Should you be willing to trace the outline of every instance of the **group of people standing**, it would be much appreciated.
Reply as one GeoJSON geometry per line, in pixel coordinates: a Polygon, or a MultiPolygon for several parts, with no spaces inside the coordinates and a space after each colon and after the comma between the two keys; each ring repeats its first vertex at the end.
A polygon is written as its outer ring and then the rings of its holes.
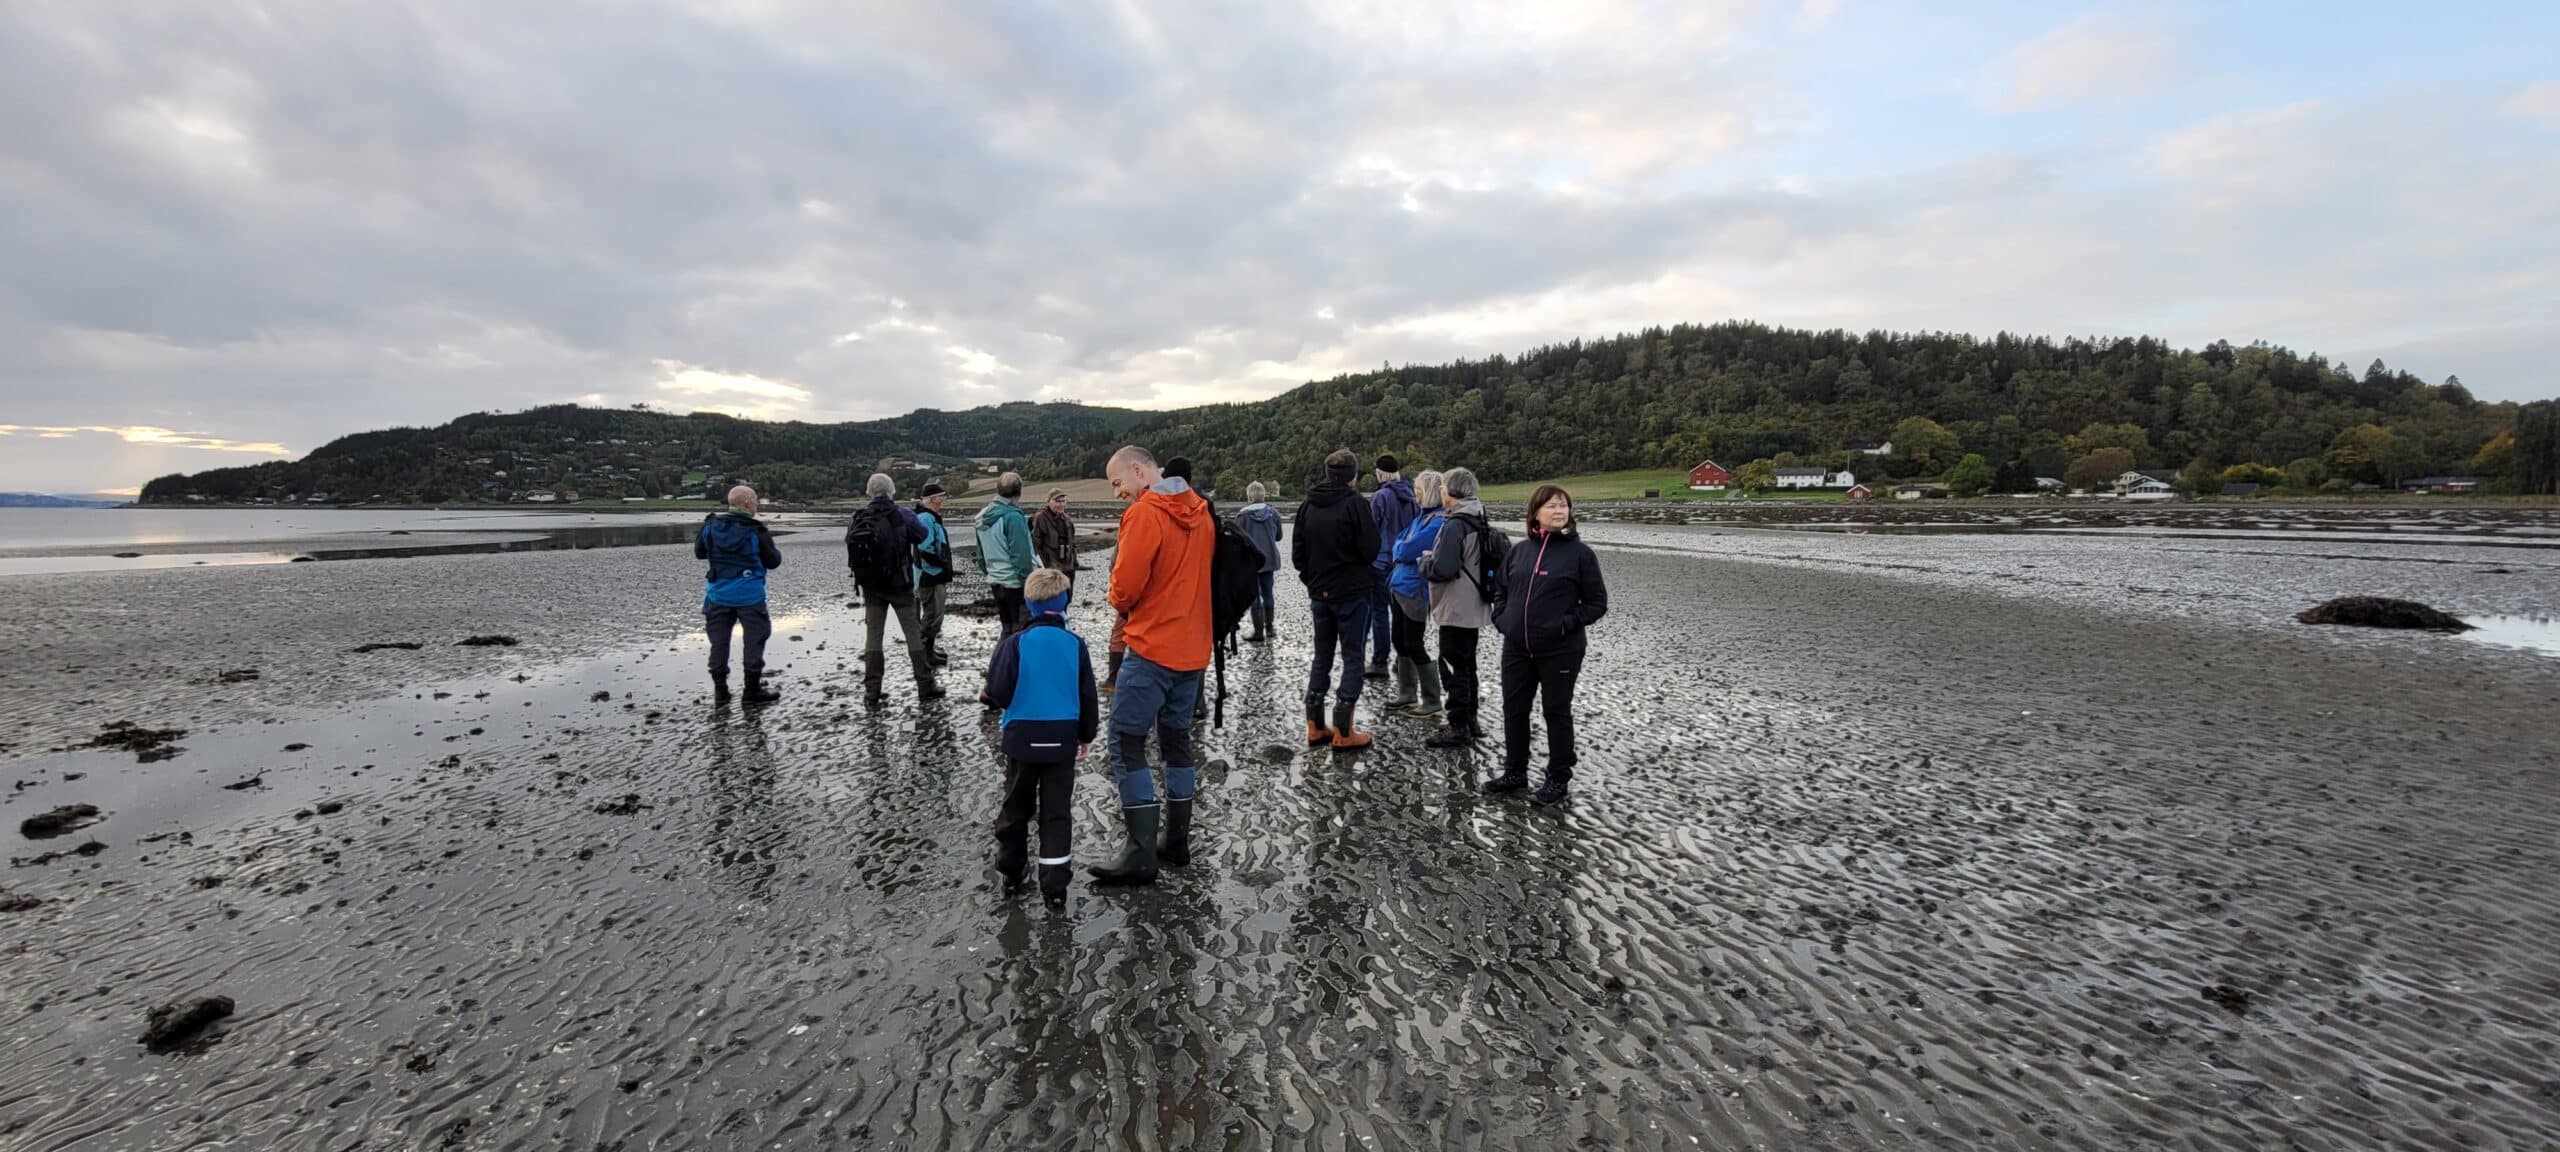
{"type": "MultiPolygon", "coordinates": [[[[1007,472],[972,525],[1002,628],[979,698],[1000,716],[1007,782],[997,829],[997,865],[1010,891],[1031,881],[1030,830],[1037,820],[1039,889],[1053,904],[1063,900],[1069,878],[1072,766],[1104,738],[1126,839],[1112,861],[1088,869],[1099,884],[1150,884],[1163,867],[1187,865],[1198,772],[1190,731],[1215,646],[1212,574],[1219,520],[1180,459],[1161,466],[1143,447],[1116,452],[1105,469],[1122,512],[1106,594],[1113,616],[1106,675],[1097,681],[1088,645],[1064,621],[1082,566],[1064,491],[1053,490],[1036,516],[1020,509],[1021,477],[1007,472]],[[1161,767],[1162,791],[1148,757],[1151,739],[1161,767]],[[1112,697],[1106,733],[1099,701],[1112,697]]],[[[1503,769],[1481,786],[1491,796],[1528,790],[1532,706],[1544,712],[1549,755],[1533,803],[1561,803],[1576,763],[1571,703],[1589,628],[1608,611],[1600,565],[1577,531],[1570,495],[1552,484],[1535,490],[1519,541],[1488,521],[1472,470],[1422,471],[1407,481],[1393,455],[1377,458],[1372,492],[1354,489],[1361,462],[1348,448],[1329,455],[1288,530],[1289,563],[1308,593],[1314,649],[1305,695],[1307,742],[1352,752],[1376,741],[1356,721],[1365,680],[1393,678],[1387,709],[1441,720],[1427,746],[1460,749],[1483,739],[1478,664],[1480,630],[1497,630],[1504,724],[1503,769]]],[[[927,484],[912,509],[897,505],[892,478],[875,474],[846,534],[849,567],[865,601],[864,698],[881,702],[885,620],[897,616],[922,700],[942,698],[940,637],[953,562],[940,485],[927,484]]],[[[764,683],[765,574],[782,563],[751,488],[739,486],[696,536],[695,555],[708,563],[704,606],[715,700],[727,702],[731,630],[744,631],[745,702],[763,705],[779,695],[764,683]]],[[[1276,633],[1274,586],[1281,563],[1282,518],[1256,482],[1228,523],[1263,556],[1246,641],[1266,642],[1276,633]]]]}
{"type": "Polygon", "coordinates": [[[1346,750],[1368,747],[1376,737],[1356,725],[1356,707],[1367,679],[1392,677],[1394,694],[1384,708],[1442,717],[1442,727],[1424,742],[1435,748],[1468,747],[1483,738],[1478,653],[1481,630],[1490,625],[1503,638],[1499,654],[1504,723],[1504,770],[1482,787],[1497,796],[1527,789],[1532,706],[1540,707],[1548,727],[1548,756],[1532,801],[1545,807],[1565,800],[1576,759],[1571,701],[1586,650],[1584,631],[1607,613],[1607,589],[1596,557],[1579,536],[1570,495],[1555,485],[1539,486],[1529,501],[1524,538],[1516,543],[1488,520],[1472,470],[1423,471],[1407,482],[1392,454],[1377,458],[1375,488],[1364,500],[1353,487],[1360,460],[1346,449],[1326,459],[1323,476],[1297,509],[1291,559],[1308,593],[1315,646],[1305,696],[1307,741],[1346,750]],[[1439,654],[1431,655],[1427,625],[1436,627],[1439,654]]]}

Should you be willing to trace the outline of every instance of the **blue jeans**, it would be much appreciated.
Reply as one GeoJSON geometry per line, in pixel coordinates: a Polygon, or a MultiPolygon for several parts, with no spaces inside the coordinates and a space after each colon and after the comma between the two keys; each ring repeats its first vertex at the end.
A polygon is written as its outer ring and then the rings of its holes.
{"type": "Polygon", "coordinates": [[[1275,593],[1275,571],[1264,571],[1259,574],[1258,581],[1257,606],[1266,613],[1273,609],[1275,593]]]}
{"type": "Polygon", "coordinates": [[[1368,598],[1352,601],[1311,600],[1314,637],[1314,660],[1311,668],[1305,702],[1310,712],[1320,712],[1324,707],[1328,686],[1333,674],[1337,647],[1341,662],[1339,685],[1334,686],[1337,704],[1346,707],[1355,704],[1362,690],[1364,670],[1361,661],[1364,639],[1370,630],[1372,611],[1368,598]]]}
{"type": "Polygon", "coordinates": [[[1202,682],[1202,671],[1177,672],[1155,664],[1131,648],[1122,663],[1109,721],[1109,759],[1123,806],[1142,807],[1156,804],[1154,781],[1146,757],[1146,741],[1151,727],[1158,734],[1164,764],[1165,792],[1168,798],[1187,801],[1196,793],[1196,771],[1189,733],[1202,682]]]}
{"type": "Polygon", "coordinates": [[[1376,580],[1369,601],[1370,663],[1380,665],[1386,664],[1392,651],[1392,626],[1396,611],[1388,584],[1388,570],[1381,569],[1376,571],[1376,580]]]}

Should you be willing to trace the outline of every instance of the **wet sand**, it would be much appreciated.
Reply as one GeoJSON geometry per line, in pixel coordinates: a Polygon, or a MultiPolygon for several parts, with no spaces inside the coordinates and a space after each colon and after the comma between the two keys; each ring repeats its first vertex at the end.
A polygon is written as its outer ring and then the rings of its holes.
{"type": "MultiPolygon", "coordinates": [[[[690,558],[669,547],[16,580],[18,665],[0,673],[0,830],[16,860],[97,842],[99,851],[0,870],[0,940],[0,1144],[13,1148],[735,1146],[830,1147],[2547,1147],[2558,1139],[2560,662],[2436,637],[2363,637],[2249,620],[2325,579],[2450,579],[2441,565],[2262,558],[2137,560],[2048,539],[1968,561],[1958,541],[1790,540],[1784,557],[1701,554],[1744,545],[1689,529],[1599,530],[1617,608],[1593,635],[1575,799],[1552,813],[1471,793],[1498,750],[1430,752],[1414,720],[1380,720],[1381,748],[1353,758],[1304,749],[1294,729],[1306,660],[1302,602],[1283,581],[1283,641],[1230,662],[1229,727],[1212,735],[1194,866],[1147,892],[1077,891],[1063,915],[1004,898],[985,870],[998,771],[978,708],[958,698],[921,710],[893,665],[889,708],[858,705],[858,629],[827,541],[794,539],[775,587],[783,703],[753,713],[704,702],[690,558]],[[150,1009],[210,995],[237,1003],[201,1050],[154,1056],[140,1042],[150,1009]],[[51,752],[113,720],[188,729],[177,757],[145,765],[125,750],[51,752]],[[105,818],[42,843],[15,835],[20,819],[87,802],[105,818]],[[2120,569],[2161,596],[2073,596],[2064,585],[2120,569]],[[517,648],[455,647],[478,632],[517,635],[517,648]],[[348,653],[376,640],[423,640],[417,652],[348,653]]],[[[1078,781],[1078,856],[1103,856],[1117,823],[1097,764],[1078,781]]],[[[2548,606],[2555,574],[2535,566],[2437,591],[2548,606]]],[[[984,666],[992,623],[953,621],[955,673],[984,666]]]]}

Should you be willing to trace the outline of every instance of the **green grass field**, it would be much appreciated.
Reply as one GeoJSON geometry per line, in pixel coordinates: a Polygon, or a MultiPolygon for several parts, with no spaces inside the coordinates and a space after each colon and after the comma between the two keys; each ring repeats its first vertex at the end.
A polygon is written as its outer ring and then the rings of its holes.
{"type": "MultiPolygon", "coordinates": [[[[1639,500],[1647,488],[1658,489],[1662,500],[1727,500],[1727,492],[1696,492],[1689,489],[1686,470],[1631,470],[1570,476],[1544,481],[1485,485],[1481,498],[1491,502],[1514,503],[1525,501],[1541,483],[1558,483],[1579,502],[1639,500]]],[[[1760,501],[1837,502],[1845,497],[1838,491],[1772,493],[1751,498],[1760,501]]]]}

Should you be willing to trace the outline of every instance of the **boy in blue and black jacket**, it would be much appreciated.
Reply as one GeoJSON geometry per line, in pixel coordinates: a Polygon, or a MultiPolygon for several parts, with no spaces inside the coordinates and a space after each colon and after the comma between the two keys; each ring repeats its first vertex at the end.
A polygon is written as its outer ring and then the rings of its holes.
{"type": "Polygon", "coordinates": [[[1023,590],[1030,619],[1024,629],[1004,637],[986,674],[984,698],[1002,710],[1002,748],[1007,770],[1006,788],[996,827],[997,867],[1008,892],[1019,891],[1026,878],[1028,825],[1036,806],[1040,832],[1039,880],[1044,899],[1053,907],[1063,906],[1071,870],[1071,801],[1075,764],[1099,733],[1100,719],[1097,687],[1086,645],[1064,622],[1072,584],[1064,573],[1044,568],[1030,573],[1023,590]]]}

